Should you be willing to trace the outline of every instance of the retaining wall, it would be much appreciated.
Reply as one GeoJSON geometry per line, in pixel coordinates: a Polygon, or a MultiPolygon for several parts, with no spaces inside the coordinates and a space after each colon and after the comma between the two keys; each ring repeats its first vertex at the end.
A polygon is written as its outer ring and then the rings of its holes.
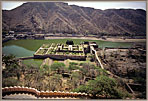
{"type": "Polygon", "coordinates": [[[18,58],[22,60],[30,59],[34,59],[34,57],[30,56],[32,57],[24,57],[18,58]]]}
{"type": "Polygon", "coordinates": [[[39,59],[49,58],[59,60],[71,59],[72,60],[86,60],[86,56],[75,56],[61,55],[52,55],[46,54],[48,55],[34,55],[34,58],[41,58],[39,59]]]}

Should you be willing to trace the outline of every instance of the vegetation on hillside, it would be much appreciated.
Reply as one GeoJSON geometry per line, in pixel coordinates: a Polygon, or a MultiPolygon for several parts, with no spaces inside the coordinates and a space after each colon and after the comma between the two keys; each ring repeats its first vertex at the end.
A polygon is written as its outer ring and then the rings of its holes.
{"type": "Polygon", "coordinates": [[[93,35],[99,37],[106,36],[111,37],[120,36],[129,37],[144,36],[145,39],[146,33],[146,11],[141,9],[112,9],[102,10],[86,7],[82,7],[74,5],[68,5],[68,3],[56,2],[28,2],[16,8],[12,10],[3,10],[2,13],[2,19],[3,17],[2,23],[3,27],[1,28],[4,30],[11,30],[19,33],[23,32],[42,33],[51,33],[55,34],[58,33],[62,33],[66,35],[70,34],[74,36],[77,35],[93,35]]]}
{"type": "Polygon", "coordinates": [[[80,92],[85,92],[89,94],[92,94],[92,98],[115,98],[119,99],[128,97],[132,97],[125,91],[123,91],[118,87],[117,86],[117,82],[114,80],[116,79],[110,78],[104,75],[99,75],[101,76],[98,76],[94,79],[96,80],[89,80],[87,84],[79,86],[79,87],[73,90],[73,91],[80,92]]]}
{"type": "Polygon", "coordinates": [[[128,94],[120,91],[118,88],[117,83],[114,78],[109,78],[105,70],[102,70],[101,68],[87,62],[75,63],[77,62],[70,62],[68,67],[63,63],[62,63],[55,61],[51,66],[45,65],[41,68],[32,66],[28,66],[20,65],[18,63],[14,58],[14,56],[3,56],[3,61],[6,65],[6,67],[3,71],[3,79],[2,81],[3,87],[10,86],[22,86],[33,87],[39,90],[43,90],[56,91],[54,90],[61,91],[69,91],[84,92],[92,94],[92,98],[100,98],[100,96],[104,96],[106,98],[123,98],[128,96],[128,94]]]}

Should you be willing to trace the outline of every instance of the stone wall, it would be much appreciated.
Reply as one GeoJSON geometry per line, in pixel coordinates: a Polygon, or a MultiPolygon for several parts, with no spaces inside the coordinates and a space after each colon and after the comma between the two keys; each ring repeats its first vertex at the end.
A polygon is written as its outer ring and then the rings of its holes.
{"type": "Polygon", "coordinates": [[[92,96],[90,94],[82,93],[78,92],[80,93],[74,92],[66,92],[62,91],[64,92],[58,91],[40,91],[36,90],[38,89],[25,87],[21,86],[23,87],[17,86],[13,86],[15,87],[8,87],[2,88],[2,95],[3,97],[7,95],[13,94],[17,94],[22,93],[35,95],[37,98],[50,97],[62,97],[60,98],[67,97],[73,97],[87,99],[92,96]]]}
{"type": "Polygon", "coordinates": [[[45,55],[34,55],[34,58],[41,58],[39,59],[43,58],[41,59],[48,58],[49,58],[57,60],[64,60],[68,59],[75,60],[86,60],[86,56],[75,56],[61,55],[52,55],[49,54],[45,55]]]}

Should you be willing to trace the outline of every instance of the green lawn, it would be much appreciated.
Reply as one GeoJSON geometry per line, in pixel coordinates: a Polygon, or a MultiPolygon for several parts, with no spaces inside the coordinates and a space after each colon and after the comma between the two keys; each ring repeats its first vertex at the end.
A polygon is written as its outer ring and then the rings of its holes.
{"type": "Polygon", "coordinates": [[[41,59],[26,59],[28,60],[23,60],[22,63],[28,66],[31,66],[40,67],[41,63],[42,65],[43,60],[41,59]]]}

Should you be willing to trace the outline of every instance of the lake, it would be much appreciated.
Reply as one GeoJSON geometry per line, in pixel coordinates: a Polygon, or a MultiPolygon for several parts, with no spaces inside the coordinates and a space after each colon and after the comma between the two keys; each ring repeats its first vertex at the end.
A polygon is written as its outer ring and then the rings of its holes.
{"type": "MultiPolygon", "coordinates": [[[[49,43],[47,44],[56,43],[66,43],[67,40],[71,40],[69,39],[51,39],[49,40],[11,40],[2,44],[3,45],[2,52],[4,54],[9,55],[7,54],[12,54],[16,56],[18,59],[18,57],[22,57],[33,56],[33,55],[42,44],[47,43],[45,44],[49,43]]],[[[77,39],[72,39],[75,44],[80,44],[81,42],[88,41],[95,41],[99,46],[99,48],[108,47],[131,47],[132,44],[131,43],[121,42],[112,42],[97,40],[93,40],[77,39]]],[[[32,59],[27,60],[23,61],[25,65],[26,64],[32,64],[32,62],[35,66],[35,64],[40,65],[42,62],[42,60],[32,59]]]]}
{"type": "MultiPolygon", "coordinates": [[[[67,40],[70,40],[68,39],[51,39],[49,40],[13,40],[3,43],[2,53],[5,54],[12,54],[16,56],[17,57],[33,56],[33,55],[35,52],[42,44],[47,43],[49,44],[54,43],[66,43],[67,40]]],[[[73,40],[75,44],[80,44],[81,42],[88,41],[94,41],[98,44],[100,48],[107,47],[130,47],[131,45],[131,43],[121,42],[112,42],[97,40],[91,40],[75,39],[71,39],[73,40]]]]}
{"type": "Polygon", "coordinates": [[[7,55],[8,54],[12,54],[16,56],[17,57],[22,57],[33,56],[33,55],[35,51],[31,51],[23,47],[15,45],[11,45],[7,46],[4,46],[2,50],[3,53],[7,55]]]}

